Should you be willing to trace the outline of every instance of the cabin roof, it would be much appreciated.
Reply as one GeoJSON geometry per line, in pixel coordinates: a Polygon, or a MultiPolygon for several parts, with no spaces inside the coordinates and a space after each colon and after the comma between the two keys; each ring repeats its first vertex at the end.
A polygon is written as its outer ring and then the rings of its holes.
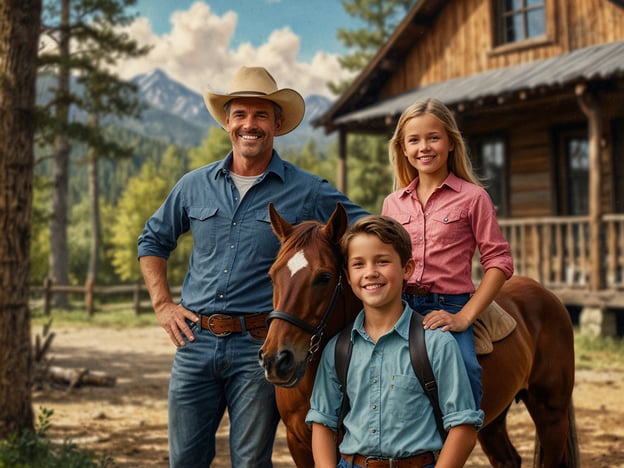
{"type": "Polygon", "coordinates": [[[434,97],[453,107],[482,104],[492,99],[492,103],[502,98],[511,99],[541,92],[546,89],[561,88],[576,84],[624,77],[624,41],[620,41],[579,49],[546,59],[487,71],[465,77],[461,77],[412,89],[387,99],[351,112],[337,116],[329,122],[322,117],[318,119],[317,124],[332,127],[365,121],[396,116],[416,100],[434,97]]]}

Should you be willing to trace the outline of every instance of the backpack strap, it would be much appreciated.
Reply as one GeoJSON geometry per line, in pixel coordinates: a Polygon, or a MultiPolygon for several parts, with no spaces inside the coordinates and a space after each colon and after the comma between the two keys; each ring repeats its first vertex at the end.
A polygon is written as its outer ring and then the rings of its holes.
{"type": "Polygon", "coordinates": [[[414,371],[432,405],[436,421],[437,429],[444,442],[448,434],[443,425],[442,414],[439,403],[437,384],[426,352],[425,333],[423,326],[423,316],[415,311],[412,311],[412,316],[410,320],[409,337],[409,350],[411,363],[414,371]]]}
{"type": "Polygon", "coordinates": [[[351,338],[352,324],[348,324],[340,333],[336,343],[335,352],[335,367],[338,379],[340,383],[340,387],[342,394],[342,401],[338,421],[337,429],[339,432],[343,430],[343,421],[346,414],[350,408],[350,403],[346,391],[346,386],[348,369],[351,357],[353,344],[351,338]]]}

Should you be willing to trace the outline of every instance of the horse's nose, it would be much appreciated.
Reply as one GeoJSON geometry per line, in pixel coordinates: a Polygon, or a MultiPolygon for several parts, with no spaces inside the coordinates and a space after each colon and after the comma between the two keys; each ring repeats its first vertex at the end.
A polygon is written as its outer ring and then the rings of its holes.
{"type": "Polygon", "coordinates": [[[289,350],[283,350],[278,353],[275,363],[275,371],[276,375],[280,378],[285,378],[291,375],[294,369],[295,365],[294,353],[289,350]]]}
{"type": "Polygon", "coordinates": [[[292,373],[295,367],[294,353],[289,350],[283,350],[279,352],[273,357],[264,354],[263,350],[261,349],[258,354],[259,363],[264,370],[267,376],[271,376],[272,375],[279,379],[284,379],[289,377],[292,373]]]}

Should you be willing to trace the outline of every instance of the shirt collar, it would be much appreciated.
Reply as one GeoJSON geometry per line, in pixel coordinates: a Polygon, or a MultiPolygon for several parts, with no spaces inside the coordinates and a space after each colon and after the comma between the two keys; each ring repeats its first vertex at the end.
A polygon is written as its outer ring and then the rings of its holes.
{"type": "MultiPolygon", "coordinates": [[[[453,172],[449,172],[448,176],[443,182],[440,187],[445,186],[457,192],[460,192],[462,184],[464,180],[456,176],[453,172]]],[[[417,176],[403,190],[400,194],[400,197],[403,198],[415,192],[417,186],[419,182],[419,177],[417,176]]]]}
{"type": "MultiPolygon", "coordinates": [[[[402,314],[398,321],[394,324],[393,330],[397,332],[400,336],[406,340],[409,338],[409,328],[412,311],[411,307],[404,301],[403,302],[404,309],[402,314]]],[[[362,336],[366,335],[364,328],[364,312],[362,309],[355,320],[352,328],[351,337],[352,341],[354,337],[354,333],[358,333],[362,336]]]]}
{"type": "MultiPolygon", "coordinates": [[[[285,179],[285,174],[284,161],[279,156],[277,152],[273,149],[272,154],[272,158],[263,175],[261,175],[260,180],[266,177],[267,174],[272,173],[278,176],[283,182],[285,179]]],[[[229,175],[233,157],[233,153],[231,150],[226,157],[217,164],[217,170],[214,175],[215,179],[219,176],[229,175]]]]}

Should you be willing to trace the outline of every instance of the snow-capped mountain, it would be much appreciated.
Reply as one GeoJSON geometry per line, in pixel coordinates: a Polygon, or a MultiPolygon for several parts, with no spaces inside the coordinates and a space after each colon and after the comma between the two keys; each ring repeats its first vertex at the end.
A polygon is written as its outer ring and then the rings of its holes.
{"type": "Polygon", "coordinates": [[[149,73],[136,76],[131,81],[137,85],[139,89],[139,94],[142,99],[152,107],[175,115],[189,121],[208,125],[212,126],[217,124],[206,109],[202,96],[186,87],[180,83],[171,79],[161,69],[156,69],[149,73]]]}

